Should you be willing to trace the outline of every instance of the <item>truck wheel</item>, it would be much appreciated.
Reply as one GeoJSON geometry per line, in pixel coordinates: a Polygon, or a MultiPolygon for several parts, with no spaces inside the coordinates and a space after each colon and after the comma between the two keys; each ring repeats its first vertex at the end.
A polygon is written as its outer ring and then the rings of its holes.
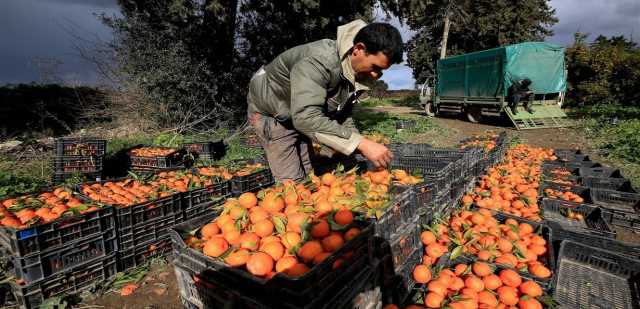
{"type": "Polygon", "coordinates": [[[434,108],[433,102],[429,101],[424,106],[424,110],[427,116],[430,117],[434,117],[436,114],[436,112],[434,108]]]}
{"type": "Polygon", "coordinates": [[[473,107],[468,107],[466,110],[466,114],[468,121],[473,123],[477,123],[481,121],[482,115],[481,107],[477,106],[471,106],[473,107]]]}

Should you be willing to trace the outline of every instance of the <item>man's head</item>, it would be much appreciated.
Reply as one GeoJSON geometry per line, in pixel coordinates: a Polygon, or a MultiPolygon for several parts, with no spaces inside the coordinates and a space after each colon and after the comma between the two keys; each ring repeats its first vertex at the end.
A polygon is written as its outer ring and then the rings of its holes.
{"type": "Polygon", "coordinates": [[[371,23],[360,30],[356,35],[353,41],[354,45],[351,51],[351,64],[355,72],[356,80],[371,79],[379,79],[382,75],[382,70],[388,69],[392,64],[402,62],[403,45],[401,36],[398,30],[394,27],[385,23],[371,23]]]}
{"type": "Polygon", "coordinates": [[[532,83],[530,79],[528,78],[526,78],[522,80],[522,85],[526,87],[528,87],[532,83]]]}

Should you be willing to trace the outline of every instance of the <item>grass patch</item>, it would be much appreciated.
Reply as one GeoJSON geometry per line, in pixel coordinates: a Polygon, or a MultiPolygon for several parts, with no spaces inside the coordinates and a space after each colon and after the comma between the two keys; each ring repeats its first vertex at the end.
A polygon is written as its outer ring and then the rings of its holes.
{"type": "Polygon", "coordinates": [[[414,107],[419,108],[419,96],[411,96],[395,98],[373,98],[371,97],[365,100],[363,100],[358,103],[358,107],[363,107],[370,108],[382,106],[399,106],[414,107]]]}
{"type": "Polygon", "coordinates": [[[365,109],[358,109],[353,116],[356,126],[360,130],[362,134],[369,135],[379,134],[389,138],[391,142],[400,143],[414,142],[419,135],[441,129],[427,118],[416,115],[400,115],[383,112],[377,112],[365,109]],[[397,130],[396,123],[402,120],[409,120],[415,122],[415,125],[407,129],[397,130]]]}

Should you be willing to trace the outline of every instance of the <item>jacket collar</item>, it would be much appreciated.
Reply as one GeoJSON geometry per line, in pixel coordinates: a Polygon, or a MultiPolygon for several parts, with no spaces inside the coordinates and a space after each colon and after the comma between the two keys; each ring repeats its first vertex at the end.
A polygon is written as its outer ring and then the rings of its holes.
{"type": "Polygon", "coordinates": [[[356,81],[355,76],[355,72],[351,64],[351,58],[350,53],[353,46],[353,40],[360,29],[366,26],[365,22],[359,19],[338,27],[336,45],[337,45],[338,53],[341,58],[341,63],[342,73],[345,79],[346,79],[354,86],[356,91],[361,90],[369,90],[375,81],[371,80],[363,81],[356,81]]]}

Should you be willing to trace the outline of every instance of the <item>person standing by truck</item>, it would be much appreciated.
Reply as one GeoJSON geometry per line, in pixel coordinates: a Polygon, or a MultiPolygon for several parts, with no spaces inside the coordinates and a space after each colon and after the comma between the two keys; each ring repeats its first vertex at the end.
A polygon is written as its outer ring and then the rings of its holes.
{"type": "Polygon", "coordinates": [[[325,39],[297,46],[284,52],[254,74],[249,85],[248,102],[248,119],[261,143],[274,176],[279,181],[288,180],[301,181],[312,171],[309,154],[312,143],[317,143],[328,147],[337,152],[348,155],[357,150],[377,167],[384,167],[390,163],[393,155],[388,148],[359,134],[351,117],[353,106],[363,92],[367,91],[374,82],[382,76],[382,71],[402,61],[403,45],[399,31],[387,23],[372,23],[368,25],[363,21],[357,20],[337,28],[337,40],[325,39]]]}
{"type": "Polygon", "coordinates": [[[534,112],[531,106],[533,98],[533,92],[528,88],[531,84],[531,80],[527,78],[523,78],[525,79],[518,80],[512,83],[508,90],[508,103],[511,110],[514,115],[517,114],[517,106],[521,100],[525,100],[524,105],[525,110],[530,113],[534,112]]]}

